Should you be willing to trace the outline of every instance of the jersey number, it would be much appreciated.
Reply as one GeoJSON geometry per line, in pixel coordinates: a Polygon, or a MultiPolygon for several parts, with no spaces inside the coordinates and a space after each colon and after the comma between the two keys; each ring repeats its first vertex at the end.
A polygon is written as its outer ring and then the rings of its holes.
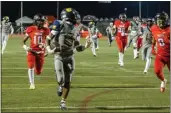
{"type": "Polygon", "coordinates": [[[34,36],[34,44],[41,44],[42,42],[42,36],[40,35],[36,36],[34,36]]]}
{"type": "Polygon", "coordinates": [[[164,40],[162,38],[158,38],[159,45],[161,46],[165,46],[164,40]]]}
{"type": "Polygon", "coordinates": [[[123,33],[125,33],[125,28],[121,27],[119,27],[118,30],[118,32],[123,33]]]}

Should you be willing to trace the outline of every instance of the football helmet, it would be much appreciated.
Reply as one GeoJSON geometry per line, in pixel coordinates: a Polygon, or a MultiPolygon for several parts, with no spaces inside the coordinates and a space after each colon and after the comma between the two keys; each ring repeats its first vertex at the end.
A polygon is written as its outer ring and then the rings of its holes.
{"type": "Polygon", "coordinates": [[[145,21],[147,22],[147,26],[152,26],[153,25],[153,21],[152,18],[149,18],[145,21]]]}
{"type": "Polygon", "coordinates": [[[141,21],[140,20],[144,21],[137,16],[134,16],[133,18],[133,22],[134,20],[137,24],[141,21]]]}
{"type": "Polygon", "coordinates": [[[92,21],[88,23],[88,27],[90,27],[90,28],[94,26],[96,24],[92,21]]]}
{"type": "Polygon", "coordinates": [[[34,24],[40,28],[43,27],[44,24],[46,20],[46,17],[41,14],[36,14],[33,19],[34,20],[34,24]]]}
{"type": "Polygon", "coordinates": [[[124,22],[124,20],[125,22],[127,18],[126,14],[123,13],[119,15],[119,19],[124,22]]]}
{"type": "Polygon", "coordinates": [[[157,13],[155,17],[155,21],[158,27],[159,26],[161,28],[163,28],[168,25],[168,23],[169,17],[167,13],[163,12],[161,13],[157,13]]]}
{"type": "Polygon", "coordinates": [[[80,18],[81,18],[79,14],[75,9],[71,8],[67,8],[63,9],[60,15],[61,19],[64,20],[72,22],[70,23],[76,24],[77,19],[80,18]]]}
{"type": "Polygon", "coordinates": [[[7,22],[5,23],[9,22],[9,17],[8,16],[4,16],[2,19],[2,21],[7,22]]]}

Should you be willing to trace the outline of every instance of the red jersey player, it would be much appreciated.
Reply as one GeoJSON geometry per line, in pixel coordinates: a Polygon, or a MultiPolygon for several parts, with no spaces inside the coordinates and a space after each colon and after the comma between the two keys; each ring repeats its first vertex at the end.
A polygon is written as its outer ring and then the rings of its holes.
{"type": "Polygon", "coordinates": [[[155,18],[156,18],[156,25],[153,25],[151,28],[152,33],[153,37],[153,40],[152,53],[156,55],[156,57],[154,63],[154,69],[155,73],[157,76],[161,81],[160,91],[163,92],[165,91],[166,85],[167,80],[165,78],[162,70],[165,65],[167,65],[167,66],[170,72],[170,25],[168,25],[168,18],[169,18],[167,14],[163,12],[162,13],[158,13],[155,18]],[[155,51],[154,47],[156,44],[157,51],[155,51]]]}
{"type": "Polygon", "coordinates": [[[23,48],[28,52],[27,57],[28,69],[28,73],[30,84],[30,89],[35,89],[34,80],[34,70],[36,74],[39,75],[41,74],[44,62],[44,58],[45,48],[46,37],[49,35],[50,31],[48,28],[43,27],[45,20],[44,16],[40,15],[42,14],[38,14],[34,16],[34,24],[36,25],[31,26],[26,29],[26,35],[23,41],[23,48]],[[28,47],[26,46],[26,42],[30,37],[30,47],[28,47]],[[35,67],[35,71],[34,69],[35,67]]]}
{"type": "Polygon", "coordinates": [[[124,56],[124,49],[127,44],[128,27],[130,26],[130,22],[126,20],[128,19],[127,18],[126,14],[120,14],[119,16],[119,20],[116,20],[114,23],[114,28],[116,31],[115,30],[116,34],[116,41],[119,51],[119,59],[118,64],[120,64],[120,66],[124,66],[123,60],[124,56]]]}

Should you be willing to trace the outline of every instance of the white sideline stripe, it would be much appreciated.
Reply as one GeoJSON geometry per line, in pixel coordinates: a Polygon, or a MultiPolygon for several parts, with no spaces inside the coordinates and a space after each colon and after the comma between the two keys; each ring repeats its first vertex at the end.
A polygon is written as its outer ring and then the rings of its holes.
{"type": "MultiPolygon", "coordinates": [[[[147,75],[143,76],[74,76],[74,75],[71,77],[79,77],[77,78],[82,77],[90,77],[91,78],[98,77],[102,78],[101,77],[103,78],[107,77],[111,78],[109,77],[113,78],[117,77],[116,78],[118,77],[121,78],[124,77],[122,78],[126,77],[130,77],[133,78],[131,77],[140,78],[138,77],[142,78],[145,77],[143,78],[152,77],[154,76],[147,76],[149,75],[145,76],[147,75]]],[[[3,78],[28,78],[28,76],[0,76],[3,78]]],[[[56,76],[42,76],[36,77],[35,75],[35,78],[41,78],[39,77],[44,78],[53,78],[56,76]]]]}
{"type": "MultiPolygon", "coordinates": [[[[148,89],[155,90],[159,90],[159,88],[131,88],[127,87],[129,88],[109,88],[112,89],[126,89],[133,90],[131,89],[136,90],[138,89],[139,90],[150,90],[148,89]]],[[[13,89],[18,90],[22,89],[26,90],[30,90],[28,86],[27,88],[1,88],[1,90],[6,89],[6,90],[9,89],[13,89]]],[[[37,88],[38,90],[41,89],[47,89],[49,87],[45,88],[37,88]]],[[[169,88],[165,90],[171,90],[169,88]]],[[[105,89],[110,89],[108,88],[102,88],[105,89]]],[[[55,83],[54,85],[56,85],[55,83]]],[[[52,85],[52,84],[51,83],[51,85],[52,85]]],[[[46,86],[47,86],[47,85],[46,84],[46,86]]],[[[93,86],[92,85],[92,87],[93,87],[93,86]]],[[[81,87],[80,86],[80,88],[81,88],[81,87]]],[[[35,88],[35,90],[36,90],[36,89],[35,88]]]]}
{"type": "MultiPolygon", "coordinates": [[[[68,108],[74,109],[85,108],[89,109],[104,108],[110,108],[108,109],[112,108],[114,109],[121,108],[170,108],[170,106],[95,106],[81,107],[73,107],[69,106],[71,107],[68,106],[68,108]]],[[[57,106],[53,106],[49,107],[10,107],[12,108],[8,107],[4,108],[2,106],[2,109],[51,109],[60,108],[57,106]]]]}
{"type": "MultiPolygon", "coordinates": [[[[120,71],[129,72],[132,73],[141,74],[144,72],[142,71],[135,71],[123,68],[117,68],[117,69],[114,67],[106,67],[108,68],[102,67],[88,67],[90,68],[85,67],[83,68],[75,68],[75,70],[80,69],[93,69],[91,70],[96,69],[108,69],[109,72],[109,70],[120,71]]],[[[2,68],[2,70],[18,70],[27,69],[29,68],[2,68]]],[[[47,69],[54,70],[54,68],[44,68],[42,69],[46,69],[49,70],[47,69]]],[[[97,72],[100,73],[107,73],[104,71],[100,71],[102,72],[97,72]]]]}

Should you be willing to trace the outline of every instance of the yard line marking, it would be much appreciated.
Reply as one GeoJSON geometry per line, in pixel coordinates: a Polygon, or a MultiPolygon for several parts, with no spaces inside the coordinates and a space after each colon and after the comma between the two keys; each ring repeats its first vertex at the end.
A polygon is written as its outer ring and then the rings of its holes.
{"type": "MultiPolygon", "coordinates": [[[[85,108],[92,109],[104,108],[111,109],[115,109],[124,108],[122,109],[130,108],[134,109],[139,108],[145,108],[143,109],[148,108],[170,108],[170,106],[89,106],[85,108]]],[[[3,107],[0,109],[55,109],[60,107],[58,106],[52,106],[48,107],[3,107]]],[[[72,106],[68,106],[68,109],[78,109],[81,107],[72,106]]]]}
{"type": "MultiPolygon", "coordinates": [[[[123,89],[126,90],[124,89],[131,90],[159,90],[159,88],[127,88],[123,87],[125,88],[101,88],[104,89],[123,89]]],[[[6,90],[10,89],[11,91],[11,89],[18,90],[22,89],[26,90],[30,90],[28,86],[27,88],[1,88],[1,90],[6,89],[6,90]]],[[[34,90],[40,90],[50,88],[48,87],[46,88],[37,88],[34,90]]],[[[81,89],[85,88],[83,86],[83,88],[79,87],[81,89]]],[[[166,90],[171,90],[169,88],[166,90]]],[[[46,87],[48,85],[47,83],[46,87]]],[[[56,85],[55,83],[54,85],[56,85]]],[[[51,83],[51,85],[52,85],[52,84],[51,83]]]]}
{"type": "MultiPolygon", "coordinates": [[[[82,77],[89,77],[91,78],[98,77],[108,78],[107,77],[111,78],[109,77],[113,78],[117,77],[116,78],[118,77],[120,78],[124,77],[122,78],[126,77],[130,77],[130,78],[134,77],[137,78],[135,77],[140,78],[138,77],[142,78],[155,77],[153,76],[74,76],[74,75],[71,77],[79,77],[77,78],[82,77]]],[[[0,77],[4,78],[28,78],[28,76],[8,76],[7,76],[4,75],[0,77]]],[[[35,78],[40,78],[38,77],[45,78],[53,78],[56,76],[37,76],[39,77],[35,76],[35,78]]]]}

